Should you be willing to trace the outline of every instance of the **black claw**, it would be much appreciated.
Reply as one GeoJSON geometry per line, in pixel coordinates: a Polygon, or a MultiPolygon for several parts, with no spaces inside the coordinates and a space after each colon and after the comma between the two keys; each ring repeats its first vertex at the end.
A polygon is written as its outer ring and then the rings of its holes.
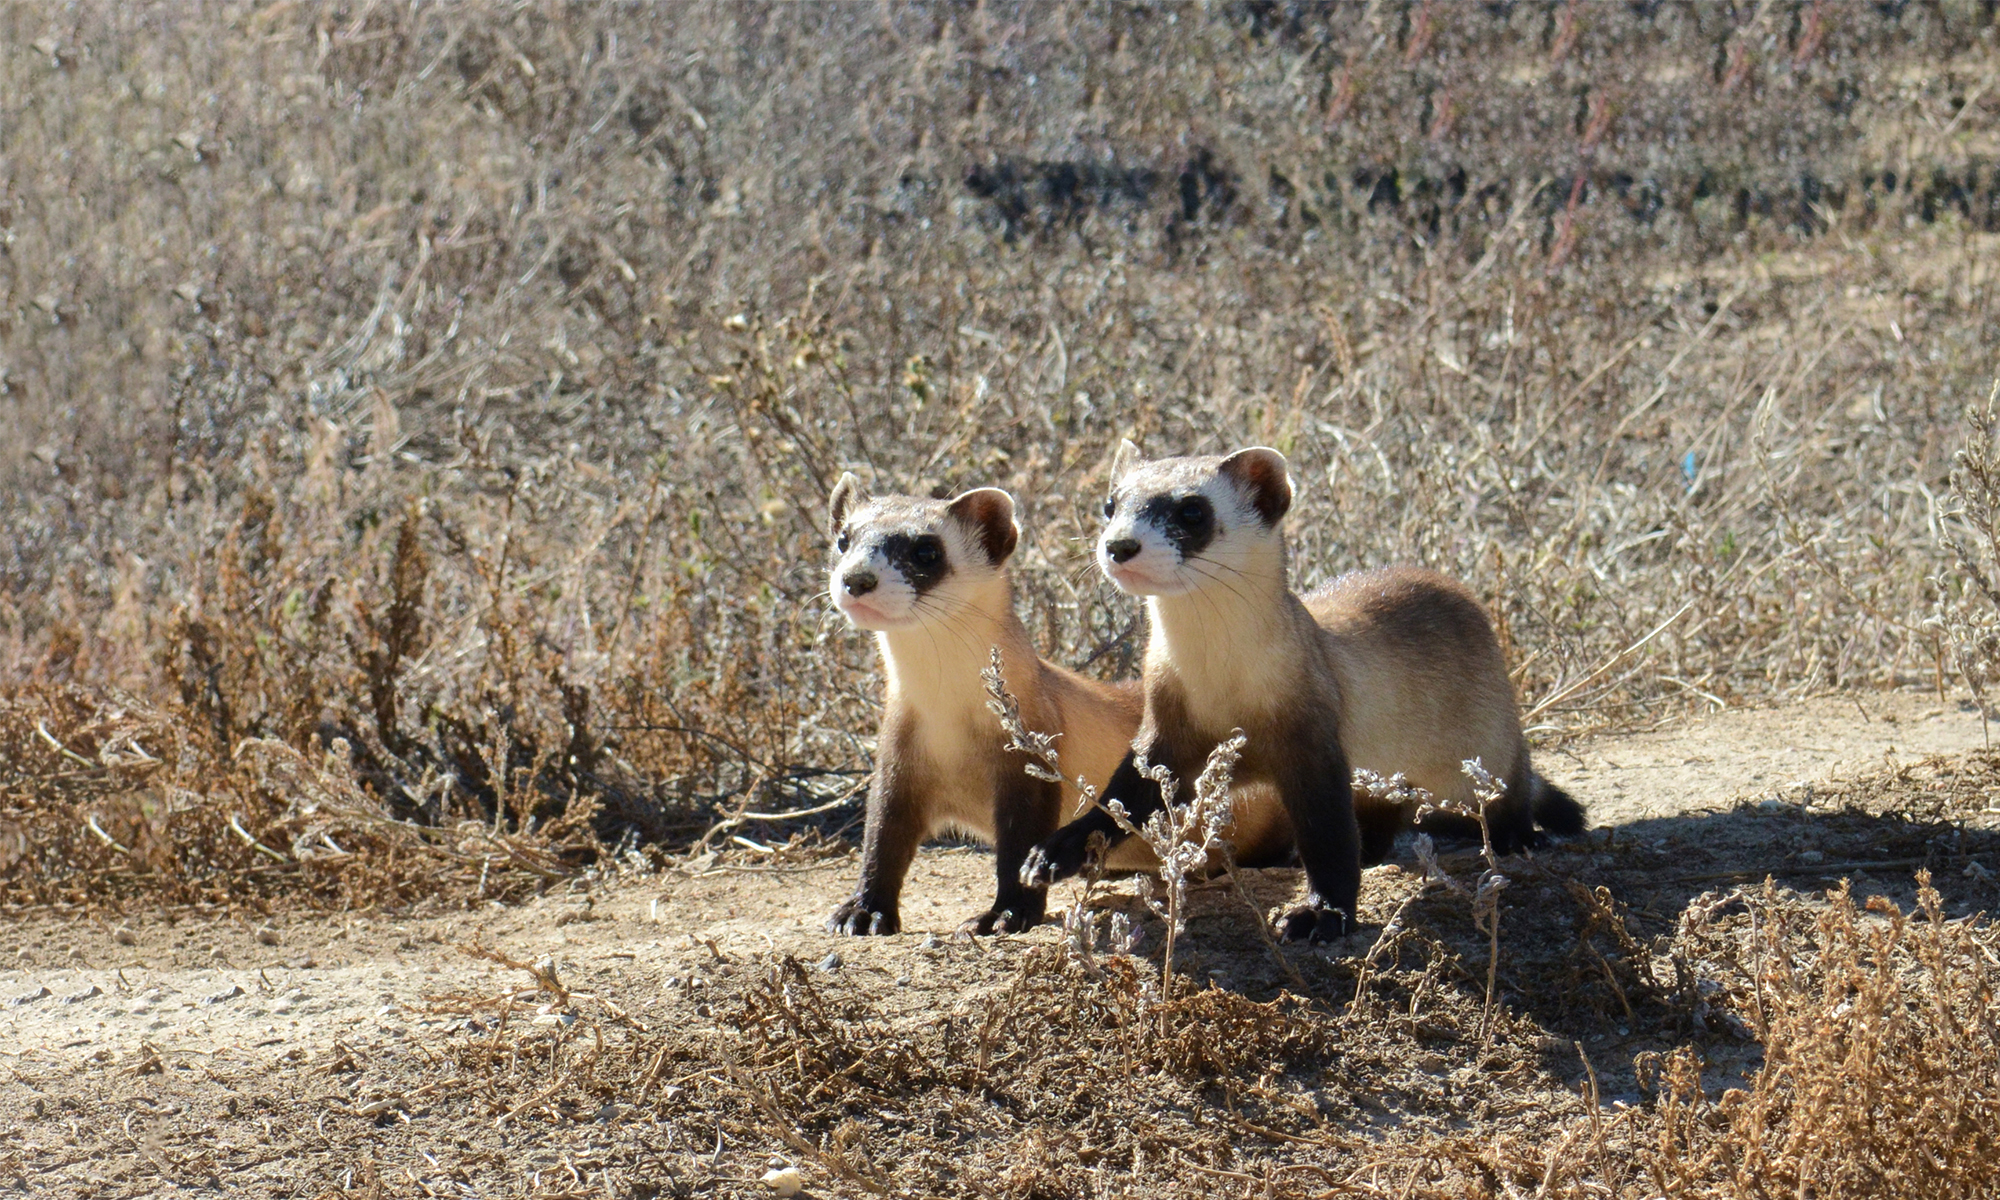
{"type": "Polygon", "coordinates": [[[1022,880],[1025,887],[1045,887],[1078,874],[1082,869],[1088,854],[1088,841],[1058,833],[1032,850],[1023,865],[1022,880]]]}
{"type": "Polygon", "coordinates": [[[897,933],[901,925],[893,909],[877,909],[861,898],[856,896],[840,905],[826,922],[827,932],[839,936],[876,936],[897,933]]]}
{"type": "Polygon", "coordinates": [[[1348,935],[1353,929],[1353,923],[1348,913],[1341,909],[1317,903],[1308,903],[1285,914],[1279,921],[1279,940],[1288,943],[1322,943],[1338,940],[1348,935]]]}

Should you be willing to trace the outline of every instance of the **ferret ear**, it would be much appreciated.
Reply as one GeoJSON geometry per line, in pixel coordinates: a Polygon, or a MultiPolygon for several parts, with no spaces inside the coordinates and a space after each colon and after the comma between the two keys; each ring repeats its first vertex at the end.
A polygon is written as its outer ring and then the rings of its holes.
{"type": "Polygon", "coordinates": [[[998,567],[1009,558],[1018,544],[1019,530],[1014,518],[1015,506],[1012,497],[1005,491],[995,488],[982,488],[964,493],[949,502],[948,512],[975,532],[993,565],[998,567]]]}
{"type": "Polygon", "coordinates": [[[1235,452],[1224,459],[1219,469],[1222,475],[1233,480],[1244,489],[1267,526],[1275,527],[1291,506],[1293,494],[1286,459],[1277,450],[1263,447],[1254,447],[1235,452]]]}
{"type": "Polygon", "coordinates": [[[1139,447],[1129,439],[1122,439],[1115,453],[1110,470],[1109,485],[1115,489],[1125,476],[1144,459],[1139,447]]]}
{"type": "Polygon", "coordinates": [[[835,485],[829,498],[829,536],[837,536],[844,525],[848,515],[853,509],[866,502],[867,498],[860,480],[851,472],[845,472],[835,485]]]}

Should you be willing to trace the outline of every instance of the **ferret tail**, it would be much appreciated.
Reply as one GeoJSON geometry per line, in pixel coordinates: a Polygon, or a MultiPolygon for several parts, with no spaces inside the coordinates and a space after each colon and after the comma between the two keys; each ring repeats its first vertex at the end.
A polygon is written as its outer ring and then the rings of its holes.
{"type": "Polygon", "coordinates": [[[1586,811],[1583,805],[1569,794],[1537,774],[1534,778],[1535,795],[1533,809],[1536,822],[1544,830],[1561,836],[1572,836],[1582,833],[1586,826],[1586,811]]]}

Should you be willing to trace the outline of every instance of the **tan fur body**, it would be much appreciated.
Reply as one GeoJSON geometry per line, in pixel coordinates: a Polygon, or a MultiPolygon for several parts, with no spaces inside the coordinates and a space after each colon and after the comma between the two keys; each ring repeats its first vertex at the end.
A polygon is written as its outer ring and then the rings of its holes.
{"type": "Polygon", "coordinates": [[[1526,789],[1528,748],[1520,727],[1516,698],[1500,648],[1481,606],[1458,582],[1436,573],[1409,566],[1345,575],[1302,599],[1321,630],[1320,642],[1333,676],[1342,742],[1351,766],[1387,775],[1399,772],[1441,800],[1472,801],[1471,781],[1461,764],[1476,758],[1512,788],[1526,789]]]}
{"type": "MultiPolygon", "coordinates": [[[[884,708],[866,817],[860,886],[827,922],[832,931],[854,934],[889,933],[900,929],[900,890],[919,843],[942,832],[960,832],[994,845],[997,881],[995,904],[968,924],[977,933],[1030,928],[1043,918],[1046,889],[1023,884],[1019,867],[1031,847],[1055,831],[1080,802],[1075,777],[1103,779],[1127,756],[1143,705],[1138,682],[1107,685],[1041,660],[1016,613],[1006,564],[1018,540],[1011,497],[995,489],[977,489],[949,503],[896,496],[865,499],[850,475],[836,488],[830,505],[837,551],[829,588],[849,620],[874,632],[885,674],[884,708]],[[989,705],[983,674],[998,650],[1002,675],[1030,731],[1054,735],[1066,778],[1061,784],[1032,777],[989,705]]],[[[1119,860],[1135,867],[1148,859],[1144,846],[1133,846],[1119,860]]]]}
{"type": "MultiPolygon", "coordinates": [[[[876,633],[887,678],[877,761],[895,759],[888,769],[907,772],[916,780],[909,813],[921,828],[920,839],[954,831],[993,843],[996,827],[992,779],[1024,774],[1022,757],[1006,750],[1006,734],[989,708],[981,672],[989,665],[989,646],[1002,650],[1002,675],[1029,730],[1055,734],[1063,772],[1058,823],[1077,813],[1083,803],[1075,778],[1106,779],[1129,751],[1144,705],[1139,680],[1109,683],[1088,678],[1038,657],[1002,580],[1002,586],[973,612],[960,612],[961,624],[948,635],[925,630],[876,633]]],[[[1120,864],[1140,868],[1152,861],[1142,844],[1125,848],[1120,864]]]]}
{"type": "MultiPolygon", "coordinates": [[[[1178,719],[1145,722],[1138,739],[1167,738],[1157,758],[1198,768],[1211,747],[1240,727],[1250,747],[1238,775],[1235,842],[1241,861],[1275,861],[1294,836],[1284,805],[1270,782],[1276,763],[1321,739],[1336,741],[1350,768],[1403,777],[1442,801],[1473,802],[1472,783],[1462,764],[1475,758],[1508,786],[1511,799],[1526,806],[1535,787],[1511,681],[1485,611],[1463,585],[1441,574],[1409,566],[1344,575],[1303,597],[1268,584],[1283,574],[1234,578],[1221,596],[1210,590],[1148,599],[1154,633],[1144,667],[1150,712],[1178,714],[1178,719]]],[[[1364,862],[1381,861],[1394,837],[1417,816],[1407,809],[1381,810],[1361,799],[1356,806],[1364,862]]],[[[1468,827],[1432,817],[1439,827],[1463,833],[1468,827]]]]}

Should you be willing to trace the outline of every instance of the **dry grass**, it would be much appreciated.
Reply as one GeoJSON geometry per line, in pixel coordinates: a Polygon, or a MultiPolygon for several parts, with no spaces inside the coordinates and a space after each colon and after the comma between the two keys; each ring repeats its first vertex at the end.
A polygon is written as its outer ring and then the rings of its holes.
{"type": "Polygon", "coordinates": [[[907,9],[850,21],[825,11],[753,7],[551,12],[284,5],[204,10],[6,7],[0,82],[22,105],[0,148],[4,518],[14,533],[0,571],[0,669],[6,680],[136,697],[217,762],[247,738],[279,739],[312,759],[345,737],[361,783],[399,821],[545,820],[582,799],[604,841],[685,839],[731,813],[820,807],[866,770],[870,658],[816,600],[824,486],[847,466],[904,490],[998,482],[1023,503],[1022,596],[1047,653],[1116,672],[1134,663],[1133,615],[1076,565],[1098,460],[1122,433],[1170,450],[1270,441],[1295,459],[1303,485],[1293,529],[1302,580],[1399,559],[1465,576],[1494,608],[1535,723],[1548,737],[1825,688],[1936,679],[1947,655],[1931,611],[1935,511],[1950,463],[1940,424],[1991,371],[1993,184],[1979,155],[2000,97],[1980,87],[1983,18],[1927,8],[1766,16],[1537,6],[1357,13],[1280,4],[1194,12],[907,9]]]}
{"type": "Polygon", "coordinates": [[[280,740],[243,739],[229,759],[216,759],[200,739],[187,738],[174,716],[125,697],[114,701],[76,689],[36,686],[0,701],[0,860],[8,905],[126,906],[135,902],[264,907],[279,898],[353,908],[396,906],[437,893],[477,900],[518,898],[573,874],[601,853],[586,806],[539,824],[532,817],[533,794],[509,796],[497,820],[420,823],[394,817],[360,783],[346,742],[338,739],[316,762],[280,740]]]}
{"type": "MultiPolygon", "coordinates": [[[[423,7],[278,2],[262,6],[0,5],[0,515],[0,899],[9,904],[399,905],[426,895],[509,899],[632,855],[833,834],[870,757],[872,658],[819,601],[824,489],[850,467],[900,491],[1001,484],[1021,501],[1021,601],[1046,654],[1113,674],[1135,664],[1136,614],[1080,566],[1102,464],[1120,435],[1164,452],[1267,442],[1290,455],[1302,486],[1291,528],[1301,583],[1396,559],[1459,574],[1490,604],[1541,740],[1833,688],[1937,684],[1954,661],[1980,684],[1993,664],[1979,582],[1940,552],[1954,530],[1970,564],[1995,544],[1977,458],[1950,501],[1957,414],[1988,389],[1996,349],[1993,16],[1983,5],[1380,5],[423,7]]],[[[1161,999],[1127,958],[1032,957],[991,1005],[916,1035],[873,1027],[831,987],[782,966],[717,1042],[512,1029],[453,1066],[495,1112],[652,1105],[691,1146],[725,1125],[816,1155],[838,1187],[1076,1196],[1137,1187],[1278,1194],[1699,1196],[1991,1190],[1990,1153],[1939,1160],[1920,1147],[1990,1136],[1992,1056],[1990,927],[1746,893],[1730,903],[1755,934],[1718,948],[1713,928],[1636,935],[1628,882],[1544,880],[1563,905],[1529,903],[1520,876],[1480,919],[1447,887],[1416,896],[1369,959],[1366,1002],[1334,990],[1265,1005],[1221,991],[1161,999]],[[1539,970],[1563,1010],[1755,1033],[1769,1061],[1734,1099],[1707,1100],[1685,1055],[1661,1059],[1657,1100],[1605,1117],[1553,1073],[1521,980],[1539,970]],[[1380,1137],[1354,1133],[1366,1097],[1389,1095],[1426,1119],[1380,1137]],[[791,1074],[775,1099],[748,1081],[756,1064],[791,1074]],[[1301,1109],[1303,1078],[1341,1101],[1301,1109]],[[936,1130],[960,1121],[981,1159],[936,1130]]],[[[1874,831],[1919,857],[1943,834],[1914,822],[1874,831]]]]}
{"type": "MultiPolygon", "coordinates": [[[[2000,980],[2000,932],[1973,908],[2000,900],[1989,874],[2000,840],[1985,817],[2000,759],[1978,756],[1857,779],[1812,804],[1694,816],[1509,862],[1496,1005],[1488,1006],[1490,938],[1471,897],[1487,863],[1475,853],[1437,863],[1456,888],[1416,872],[1371,873],[1362,916],[1382,930],[1368,956],[1289,951],[1297,982],[1272,968],[1227,883],[1190,888],[1182,977],[1213,981],[1163,996],[1157,963],[1116,946],[1080,956],[1070,938],[904,944],[892,955],[810,966],[744,938],[691,953],[671,978],[588,960],[664,930],[609,929],[552,957],[464,946],[510,969],[499,986],[432,996],[412,1007],[451,1021],[416,1040],[353,1040],[262,1065],[167,1045],[107,1053],[65,1074],[17,1059],[19,1128],[0,1127],[0,1167],[54,1195],[143,1195],[226,1177],[254,1195],[757,1195],[773,1161],[800,1165],[812,1195],[1614,1197],[1638,1200],[1815,1195],[1984,1196],[1999,1182],[1992,1141],[2000,1124],[1993,997],[2000,980]],[[1812,847],[1862,886],[1856,859],[1887,894],[1861,904],[1844,886],[1818,893],[1761,883],[1774,842],[1812,847]],[[1943,895],[1897,868],[1926,846],[1943,895]],[[921,997],[888,975],[918,975],[921,997]]],[[[1156,946],[1164,929],[1140,898],[1112,890],[1098,902],[1140,922],[1156,946]]],[[[601,922],[643,905],[644,888],[602,894],[601,922]]]]}
{"type": "MultiPolygon", "coordinates": [[[[708,1033],[621,1027],[592,1006],[547,992],[536,998],[581,1020],[549,1031],[522,1029],[488,1001],[491,1036],[478,1035],[430,1080],[498,1122],[587,1121],[610,1106],[629,1127],[652,1122],[657,1140],[689,1150],[666,1175],[674,1195],[744,1179],[760,1157],[706,1155],[708,1145],[764,1144],[833,1195],[1233,1195],[1318,1196],[1735,1198],[1850,1195],[1978,1197],[2000,1184],[1992,1143],[2000,1133],[2000,1046],[1992,1010],[2000,941],[1985,920],[1950,920],[1926,881],[1914,917],[1879,898],[1862,909],[1842,890],[1817,900],[1768,886],[1737,891],[1643,956],[1645,966],[1695,960],[1718,984],[1710,1007],[1762,1046],[1732,1087],[1704,1077],[1702,1057],[1737,1040],[1723,1021],[1676,1050],[1640,1054],[1633,1102],[1611,1103],[1584,1048],[1516,1010],[1489,1028],[1477,963],[1426,930],[1374,982],[1378,1003],[1355,1007],[1283,993],[1263,1003],[1214,987],[1163,1001],[1154,968],[1121,954],[1088,968],[1060,946],[1031,949],[981,998],[915,1022],[883,1015],[847,977],[776,960],[708,1033]]],[[[1322,977],[1322,996],[1344,995],[1343,979],[1322,977]]]]}
{"type": "MultiPolygon", "coordinates": [[[[1979,1196],[2000,1184],[1994,1153],[2000,1132],[2000,1024],[1996,1020],[1992,927],[1944,918],[1941,899],[1921,875],[1921,912],[1913,918],[1878,896],[1861,912],[1843,889],[1823,912],[1766,922],[1749,939],[1755,1004],[1753,1011],[1766,1063],[1749,1088],[1726,1091],[1711,1114],[1685,1051],[1664,1066],[1659,1155],[1649,1172],[1662,1191],[1751,1197],[1870,1194],[1979,1196]],[[1720,1139],[1703,1126],[1722,1126],[1720,1139]]],[[[1763,913],[1776,907],[1775,889],[1766,884],[1763,913]]]]}

